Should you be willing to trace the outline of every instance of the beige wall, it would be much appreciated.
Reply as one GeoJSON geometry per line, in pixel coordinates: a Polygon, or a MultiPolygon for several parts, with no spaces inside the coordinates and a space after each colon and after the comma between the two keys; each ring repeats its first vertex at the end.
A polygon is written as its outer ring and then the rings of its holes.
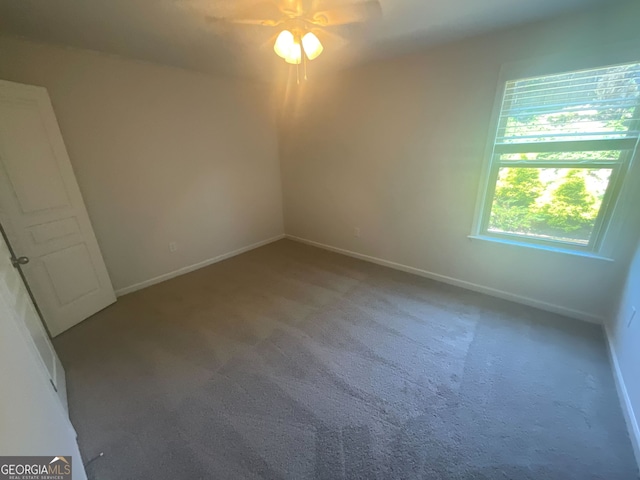
{"type": "Polygon", "coordinates": [[[120,289],[278,235],[283,234],[279,161],[275,120],[271,106],[270,89],[263,85],[211,76],[84,51],[58,48],[0,36],[0,79],[43,86],[48,89],[86,205],[115,288],[120,289]],[[177,242],[178,250],[170,254],[167,244],[177,242]]]}
{"type": "Polygon", "coordinates": [[[304,86],[296,103],[288,103],[286,113],[295,117],[286,123],[281,142],[286,234],[420,269],[450,281],[478,287],[576,317],[600,321],[611,312],[627,262],[638,235],[637,219],[632,217],[611,254],[615,262],[469,239],[471,231],[485,147],[501,64],[560,53],[569,65],[574,53],[594,50],[640,36],[636,23],[640,15],[640,5],[636,2],[463,41],[403,58],[373,63],[335,76],[312,79],[304,86]],[[360,227],[361,237],[354,237],[354,227],[360,227]]]}
{"type": "Polygon", "coordinates": [[[640,428],[637,415],[640,414],[640,377],[639,373],[640,363],[640,244],[637,249],[629,270],[621,298],[617,309],[617,313],[607,326],[607,330],[614,361],[614,371],[618,384],[620,396],[627,421],[637,461],[640,467],[640,428]],[[635,308],[636,314],[632,315],[635,308]]]}

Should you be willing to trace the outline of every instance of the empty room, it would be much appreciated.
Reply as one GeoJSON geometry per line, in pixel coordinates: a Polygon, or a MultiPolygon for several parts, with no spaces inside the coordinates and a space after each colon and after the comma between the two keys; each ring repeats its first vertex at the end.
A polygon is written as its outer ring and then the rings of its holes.
{"type": "Polygon", "coordinates": [[[113,0],[0,0],[0,479],[144,480],[149,479],[640,480],[640,127],[640,2],[634,0],[113,0]]]}

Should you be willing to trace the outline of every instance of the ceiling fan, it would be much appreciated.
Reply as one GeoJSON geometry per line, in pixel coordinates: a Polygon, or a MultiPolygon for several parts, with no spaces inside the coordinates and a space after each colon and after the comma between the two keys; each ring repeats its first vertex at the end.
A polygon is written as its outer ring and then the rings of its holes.
{"type": "Polygon", "coordinates": [[[246,8],[237,10],[227,17],[207,17],[208,21],[247,25],[253,25],[280,29],[273,46],[276,54],[290,64],[304,67],[306,76],[306,62],[316,59],[324,50],[324,46],[316,34],[325,35],[325,40],[337,37],[328,32],[328,28],[368,22],[381,16],[381,8],[379,0],[265,0],[257,2],[246,8]]]}

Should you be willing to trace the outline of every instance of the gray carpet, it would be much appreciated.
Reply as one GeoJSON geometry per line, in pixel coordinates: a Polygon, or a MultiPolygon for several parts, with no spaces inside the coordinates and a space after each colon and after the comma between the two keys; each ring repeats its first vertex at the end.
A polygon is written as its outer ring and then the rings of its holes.
{"type": "Polygon", "coordinates": [[[285,240],[121,298],[119,302],[57,338],[55,343],[67,372],[71,415],[85,460],[105,452],[87,467],[91,479],[469,479],[626,480],[639,478],[617,396],[600,327],[456,288],[285,240]]]}

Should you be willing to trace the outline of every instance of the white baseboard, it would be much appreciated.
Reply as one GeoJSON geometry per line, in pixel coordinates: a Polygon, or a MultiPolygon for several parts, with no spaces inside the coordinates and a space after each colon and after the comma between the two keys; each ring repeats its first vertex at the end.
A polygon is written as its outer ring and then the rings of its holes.
{"type": "Polygon", "coordinates": [[[116,296],[122,296],[181,275],[185,274],[210,265],[238,255],[285,238],[284,233],[277,236],[258,242],[212,258],[187,266],[181,268],[141,282],[116,290],[116,296]]]}
{"type": "Polygon", "coordinates": [[[328,245],[287,234],[286,238],[299,242],[373,263],[438,281],[499,298],[534,307],[543,310],[596,324],[604,324],[604,318],[586,312],[569,308],[501,290],[458,279],[416,268],[379,258],[328,245]]]}
{"type": "Polygon", "coordinates": [[[640,470],[640,428],[622,374],[618,361],[616,352],[611,339],[609,328],[605,325],[605,332],[610,360],[617,390],[619,398],[633,448],[638,467],[640,470]]]}

